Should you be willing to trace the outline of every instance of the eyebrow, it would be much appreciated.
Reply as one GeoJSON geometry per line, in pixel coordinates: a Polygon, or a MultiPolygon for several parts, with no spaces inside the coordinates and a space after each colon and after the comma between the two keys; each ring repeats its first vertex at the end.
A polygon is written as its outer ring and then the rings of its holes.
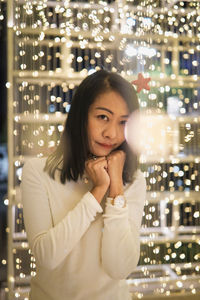
{"type": "MultiPolygon", "coordinates": [[[[113,115],[114,114],[110,109],[103,107],[97,107],[94,109],[102,110],[106,111],[113,115]]],[[[130,116],[128,115],[123,115],[120,117],[127,118],[130,116]]]]}

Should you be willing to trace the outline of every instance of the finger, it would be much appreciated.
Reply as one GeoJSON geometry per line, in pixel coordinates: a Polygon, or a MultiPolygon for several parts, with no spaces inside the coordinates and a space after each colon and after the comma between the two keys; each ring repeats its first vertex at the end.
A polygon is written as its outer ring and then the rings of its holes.
{"type": "Polygon", "coordinates": [[[99,157],[95,157],[94,155],[94,157],[87,160],[86,162],[96,161],[100,161],[105,159],[106,157],[105,156],[99,157]]]}
{"type": "Polygon", "coordinates": [[[107,164],[108,164],[106,159],[105,159],[103,160],[102,160],[98,162],[96,162],[92,164],[91,165],[92,168],[98,171],[99,168],[107,168],[107,164]]]}
{"type": "Polygon", "coordinates": [[[88,165],[94,165],[102,161],[105,161],[106,159],[105,155],[104,157],[98,157],[94,159],[96,160],[92,159],[94,158],[87,160],[85,164],[88,165]]]}
{"type": "Polygon", "coordinates": [[[123,150],[117,150],[112,152],[107,156],[107,160],[108,159],[116,158],[125,157],[126,154],[125,153],[123,150]]]}

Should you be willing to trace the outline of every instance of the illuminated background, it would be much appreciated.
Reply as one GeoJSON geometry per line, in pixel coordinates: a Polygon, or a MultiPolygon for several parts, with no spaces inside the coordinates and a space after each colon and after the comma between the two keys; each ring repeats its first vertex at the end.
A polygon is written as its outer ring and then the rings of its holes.
{"type": "Polygon", "coordinates": [[[36,274],[35,260],[28,247],[23,220],[23,212],[19,188],[22,166],[29,157],[48,155],[58,143],[75,88],[87,74],[102,68],[119,73],[130,81],[135,80],[139,72],[152,78],[150,91],[142,91],[139,95],[141,111],[147,112],[151,110],[172,115],[179,132],[176,142],[179,146],[177,154],[163,158],[162,154],[152,161],[147,157],[145,161],[141,159],[141,168],[147,180],[147,194],[141,232],[141,255],[138,268],[127,279],[134,299],[172,297],[199,297],[200,289],[200,200],[199,195],[200,173],[200,122],[200,90],[199,86],[200,72],[200,1],[163,1],[159,0],[129,1],[122,0],[110,1],[17,1],[7,1],[8,41],[8,78],[7,82],[8,104],[8,154],[9,158],[8,197],[4,202],[8,209],[8,260],[0,262],[8,267],[8,287],[4,288],[9,299],[27,299],[30,277],[36,274]]]}

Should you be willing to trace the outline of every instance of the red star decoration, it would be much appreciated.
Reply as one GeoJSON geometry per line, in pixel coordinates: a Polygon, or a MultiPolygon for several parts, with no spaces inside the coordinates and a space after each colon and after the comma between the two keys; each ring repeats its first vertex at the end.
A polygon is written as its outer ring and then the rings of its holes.
{"type": "Polygon", "coordinates": [[[150,88],[148,84],[150,80],[151,82],[151,78],[144,78],[142,74],[143,73],[139,73],[138,75],[138,79],[131,82],[133,84],[137,86],[137,90],[138,94],[142,89],[150,90],[150,88]]]}

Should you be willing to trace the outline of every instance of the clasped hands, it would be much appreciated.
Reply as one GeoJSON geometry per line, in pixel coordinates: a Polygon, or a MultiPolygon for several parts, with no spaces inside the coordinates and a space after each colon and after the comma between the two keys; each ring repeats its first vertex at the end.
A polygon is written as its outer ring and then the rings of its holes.
{"type": "Polygon", "coordinates": [[[89,177],[93,183],[93,187],[91,192],[97,200],[100,203],[109,188],[109,197],[113,198],[119,195],[123,195],[123,181],[122,177],[125,159],[126,156],[124,151],[120,150],[116,150],[112,152],[107,156],[98,157],[94,159],[90,159],[86,161],[85,165],[85,169],[89,177]]]}

